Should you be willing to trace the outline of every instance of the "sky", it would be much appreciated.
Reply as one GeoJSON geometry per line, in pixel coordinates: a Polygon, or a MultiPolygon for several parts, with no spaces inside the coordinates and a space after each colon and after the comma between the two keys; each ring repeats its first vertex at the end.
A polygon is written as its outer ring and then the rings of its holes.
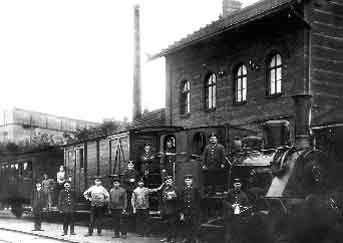
{"type": "MultiPolygon", "coordinates": [[[[100,122],[104,119],[112,118],[121,120],[125,117],[131,119],[132,113],[133,51],[133,5],[139,3],[141,18],[142,98],[142,109],[154,110],[165,106],[165,74],[164,57],[147,63],[147,56],[155,53],[212,21],[217,20],[222,10],[222,0],[127,0],[123,1],[107,0],[0,0],[0,80],[1,84],[0,110],[16,107],[79,119],[100,122]]],[[[242,0],[243,7],[255,2],[257,0],[242,0]]]]}

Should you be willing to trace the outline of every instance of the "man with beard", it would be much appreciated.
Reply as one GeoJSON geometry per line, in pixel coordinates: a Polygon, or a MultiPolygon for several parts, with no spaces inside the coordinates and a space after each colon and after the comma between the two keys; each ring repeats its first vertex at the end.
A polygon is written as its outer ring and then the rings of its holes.
{"type": "Polygon", "coordinates": [[[204,181],[205,191],[209,194],[213,194],[218,191],[226,188],[220,188],[226,185],[226,180],[227,176],[225,165],[225,149],[223,145],[219,144],[216,135],[212,133],[209,139],[209,144],[205,148],[203,155],[203,166],[202,166],[204,177],[204,181]]]}

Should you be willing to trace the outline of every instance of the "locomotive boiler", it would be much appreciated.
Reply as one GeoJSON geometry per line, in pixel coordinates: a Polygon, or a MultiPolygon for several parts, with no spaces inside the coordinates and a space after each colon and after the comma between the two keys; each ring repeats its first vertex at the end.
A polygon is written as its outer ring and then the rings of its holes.
{"type": "MultiPolygon", "coordinates": [[[[333,177],[332,171],[337,169],[337,163],[330,161],[324,152],[315,148],[310,132],[309,123],[310,95],[299,95],[294,97],[295,105],[295,139],[293,145],[290,141],[290,130],[288,121],[268,121],[263,125],[264,145],[255,158],[265,162],[270,161],[269,173],[270,177],[264,180],[262,184],[257,184],[257,188],[252,187],[247,188],[247,192],[254,188],[252,195],[256,192],[255,197],[251,197],[253,206],[253,210],[246,216],[245,226],[243,230],[246,242],[306,242],[337,242],[342,237],[340,227],[342,209],[341,204],[342,194],[339,189],[342,179],[333,177]],[[271,157],[265,157],[267,151],[271,157]]],[[[242,167],[239,163],[231,168],[234,175],[237,167],[242,167]]],[[[241,160],[244,165],[247,158],[241,160]]],[[[254,178],[257,173],[252,173],[254,178]]]]}

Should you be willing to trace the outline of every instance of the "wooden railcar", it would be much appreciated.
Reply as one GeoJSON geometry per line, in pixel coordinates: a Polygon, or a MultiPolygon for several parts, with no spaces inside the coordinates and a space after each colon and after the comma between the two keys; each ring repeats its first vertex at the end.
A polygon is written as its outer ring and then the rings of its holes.
{"type": "Polygon", "coordinates": [[[0,157],[0,171],[1,175],[0,180],[0,201],[3,206],[7,205],[18,218],[23,214],[24,207],[30,205],[30,200],[36,181],[42,181],[44,173],[48,174],[49,178],[56,178],[56,173],[60,165],[63,165],[63,151],[60,147],[32,152],[20,153],[4,155],[0,157]]]}

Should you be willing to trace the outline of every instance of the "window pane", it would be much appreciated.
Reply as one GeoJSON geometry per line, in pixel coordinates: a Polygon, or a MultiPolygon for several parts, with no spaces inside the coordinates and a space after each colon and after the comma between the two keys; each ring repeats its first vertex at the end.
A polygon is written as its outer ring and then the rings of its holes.
{"type": "Polygon", "coordinates": [[[276,80],[281,80],[282,78],[282,68],[280,67],[278,68],[277,69],[276,76],[276,80]]]}
{"type": "Polygon", "coordinates": [[[276,65],[281,65],[282,63],[281,57],[278,53],[276,56],[276,65]]]}
{"type": "Polygon", "coordinates": [[[212,87],[208,87],[208,104],[207,108],[211,108],[212,106],[212,87]]]}
{"type": "Polygon", "coordinates": [[[281,93],[281,89],[282,81],[280,80],[278,80],[276,84],[277,86],[276,87],[276,91],[277,93],[281,93]]]}
{"type": "Polygon", "coordinates": [[[246,91],[248,90],[244,89],[242,91],[242,101],[246,101],[247,93],[246,91]]]}
{"type": "Polygon", "coordinates": [[[216,75],[214,74],[213,73],[211,79],[212,77],[212,83],[215,84],[216,82],[216,75]]]}
{"type": "Polygon", "coordinates": [[[237,92],[237,102],[241,102],[241,92],[239,92],[241,91],[237,92]]]}
{"type": "Polygon", "coordinates": [[[188,91],[187,96],[187,104],[186,102],[187,107],[186,112],[189,113],[190,111],[190,94],[188,91]]]}
{"type": "Polygon", "coordinates": [[[241,89],[241,78],[238,78],[237,81],[237,91],[239,92],[241,89]]]}
{"type": "Polygon", "coordinates": [[[212,108],[215,108],[216,106],[216,86],[213,86],[213,95],[212,108]]]}
{"type": "Polygon", "coordinates": [[[273,56],[270,63],[269,67],[272,68],[276,66],[276,62],[275,64],[276,61],[275,58],[276,60],[275,56],[273,56]]]}
{"type": "Polygon", "coordinates": [[[245,89],[246,89],[247,85],[247,77],[243,77],[242,80],[242,88],[245,89]]]}
{"type": "Polygon", "coordinates": [[[245,101],[247,97],[247,77],[244,77],[243,79],[243,83],[242,87],[243,85],[242,92],[242,101],[245,101]]]}
{"type": "Polygon", "coordinates": [[[246,75],[247,75],[247,69],[245,65],[241,66],[243,67],[243,73],[241,74],[246,75]]]}
{"type": "Polygon", "coordinates": [[[270,94],[275,94],[275,81],[271,81],[270,84],[270,94]]]}

